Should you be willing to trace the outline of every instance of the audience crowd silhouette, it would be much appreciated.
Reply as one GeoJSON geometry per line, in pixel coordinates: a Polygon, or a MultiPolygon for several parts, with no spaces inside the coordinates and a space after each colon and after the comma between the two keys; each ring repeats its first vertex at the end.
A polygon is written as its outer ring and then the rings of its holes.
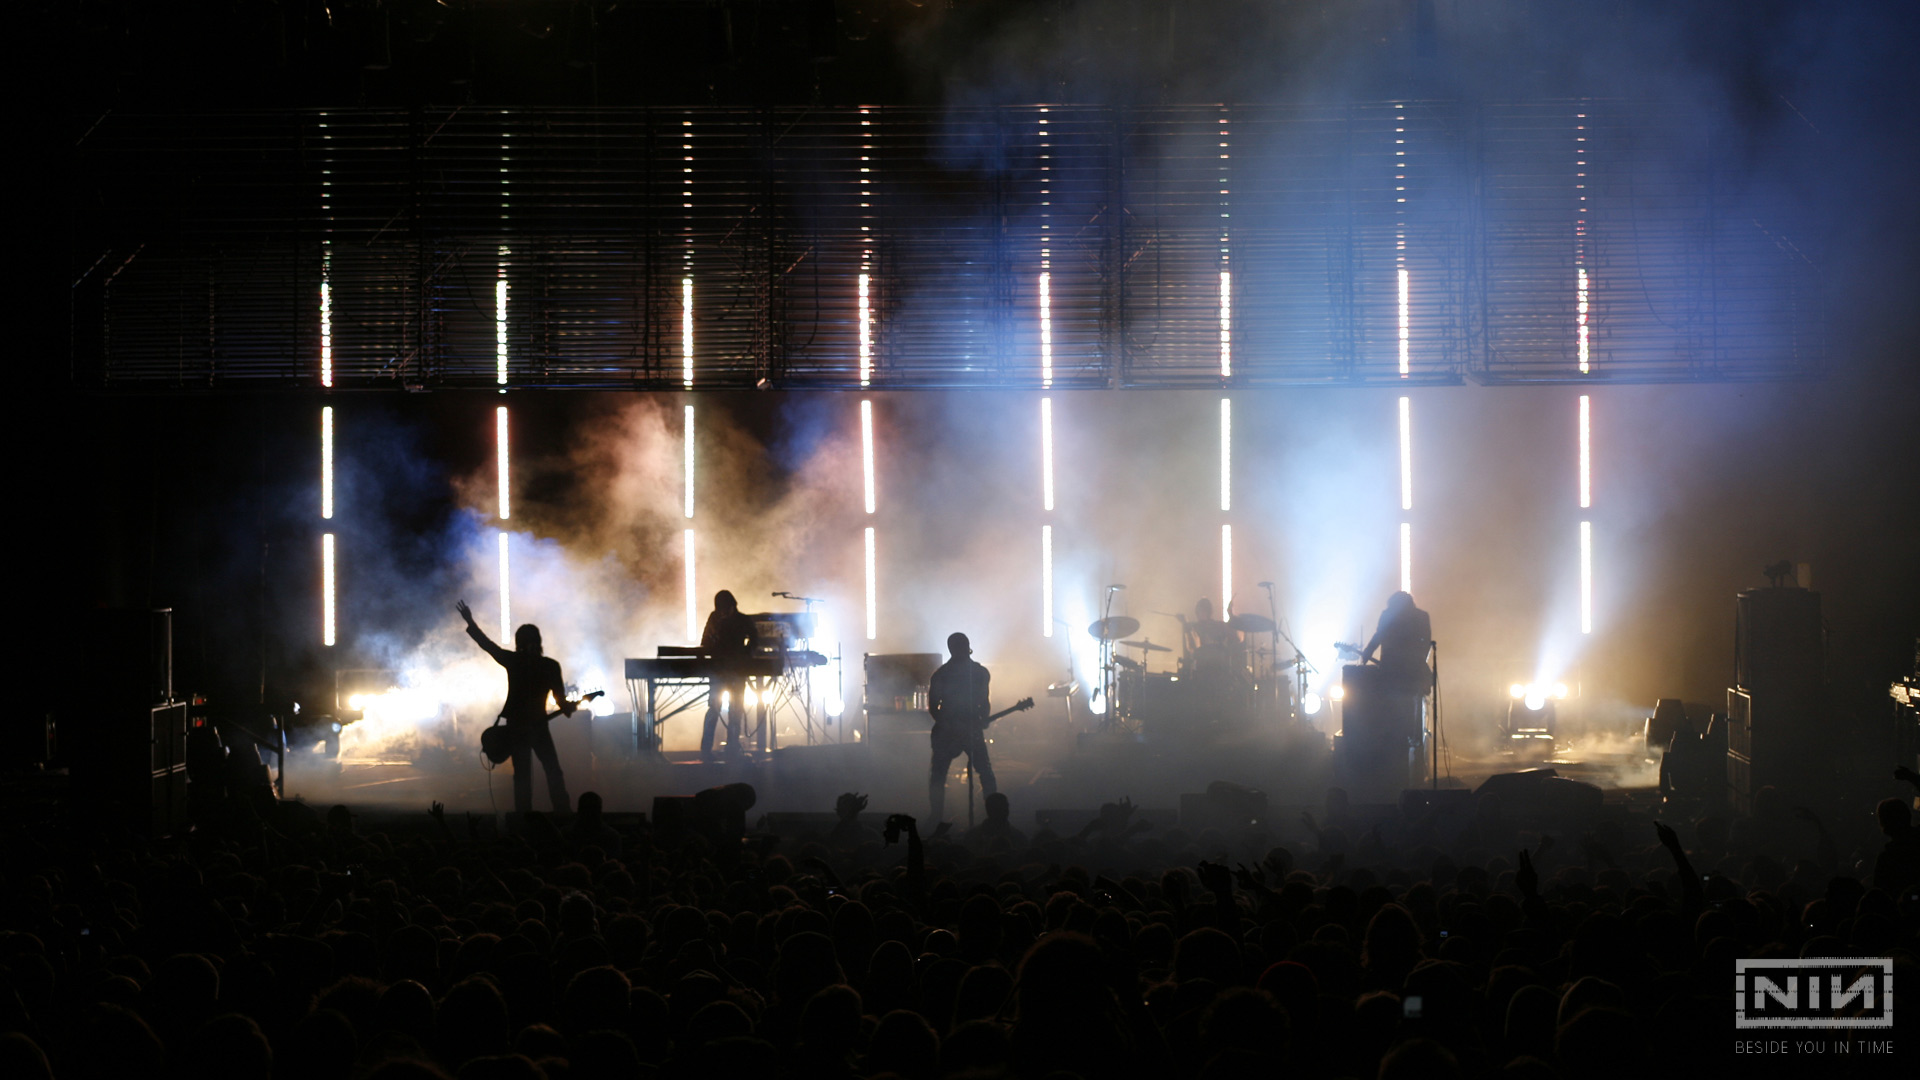
{"type": "Polygon", "coordinates": [[[813,836],[736,835],[697,823],[671,835],[609,823],[591,792],[565,820],[532,813],[511,836],[443,812],[361,819],[339,806],[323,815],[256,790],[208,811],[190,836],[162,843],[105,831],[61,837],[15,828],[0,890],[0,1074],[13,1078],[189,1076],[260,1080],[599,1080],[603,1078],[1065,1078],[1444,1077],[1586,1078],[1692,1074],[1727,1065],[1734,1032],[1729,978],[1738,957],[1894,957],[1896,983],[1910,978],[1920,920],[1920,856],[1906,803],[1887,799],[1877,810],[1885,848],[1847,851],[1804,813],[1804,857],[1766,829],[1709,817],[1676,830],[1619,814],[1557,840],[1517,825],[1484,797],[1462,830],[1407,809],[1362,828],[1336,791],[1295,850],[1273,845],[1259,823],[1239,835],[1149,828],[1118,801],[1073,836],[1013,828],[1005,795],[989,796],[987,821],[970,834],[922,836],[910,817],[862,823],[865,796],[842,796],[836,825],[813,836]]]}

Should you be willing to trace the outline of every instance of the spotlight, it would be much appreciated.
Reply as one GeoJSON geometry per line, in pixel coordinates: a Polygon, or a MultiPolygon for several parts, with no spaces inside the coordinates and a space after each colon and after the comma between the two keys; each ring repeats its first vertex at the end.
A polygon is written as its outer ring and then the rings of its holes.
{"type": "Polygon", "coordinates": [[[1304,712],[1308,715],[1318,715],[1322,705],[1322,700],[1319,694],[1309,690],[1302,696],[1302,705],[1304,712]]]}
{"type": "Polygon", "coordinates": [[[1522,702],[1528,710],[1537,712],[1544,708],[1547,698],[1543,690],[1536,686],[1530,685],[1522,702]]]}
{"type": "Polygon", "coordinates": [[[844,702],[840,699],[836,697],[828,701],[825,706],[827,716],[837,719],[843,715],[844,709],[844,702]]]}
{"type": "Polygon", "coordinates": [[[1517,700],[1524,698],[1528,689],[1522,684],[1518,683],[1510,684],[1509,691],[1510,698],[1517,700]]]}
{"type": "Polygon", "coordinates": [[[1339,702],[1344,700],[1345,693],[1343,684],[1336,684],[1330,688],[1327,694],[1327,698],[1334,702],[1339,702]]]}
{"type": "Polygon", "coordinates": [[[1569,694],[1569,689],[1564,682],[1559,682],[1554,684],[1553,691],[1553,696],[1559,700],[1564,700],[1568,698],[1569,694]]]}

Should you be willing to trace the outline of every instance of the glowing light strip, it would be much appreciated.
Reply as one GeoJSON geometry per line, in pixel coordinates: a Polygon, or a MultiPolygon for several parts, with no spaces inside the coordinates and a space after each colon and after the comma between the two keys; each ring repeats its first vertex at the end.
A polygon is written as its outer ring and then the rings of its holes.
{"type": "Polygon", "coordinates": [[[1582,394],[1579,399],[1579,483],[1580,505],[1583,509],[1591,507],[1590,461],[1590,397],[1582,394]]]}
{"type": "Polygon", "coordinates": [[[501,520],[510,520],[510,460],[508,407],[499,405],[496,410],[497,478],[499,498],[499,516],[501,520]]]}
{"type": "Polygon", "coordinates": [[[870,401],[864,399],[861,403],[861,425],[864,505],[865,512],[869,514],[875,513],[877,504],[876,493],[873,423],[872,407],[870,401]]]}
{"type": "Polygon", "coordinates": [[[335,564],[335,534],[326,532],[323,536],[323,645],[333,647],[336,643],[336,587],[335,564]]]}
{"type": "Polygon", "coordinates": [[[686,405],[684,409],[683,442],[684,458],[684,516],[690,520],[694,515],[695,485],[695,445],[694,441],[695,419],[694,405],[686,405]]]}
{"type": "Polygon", "coordinates": [[[1221,610],[1224,614],[1230,607],[1233,594],[1233,549],[1231,524],[1221,524],[1221,543],[1222,603],[1221,610]]]}
{"type": "Polygon", "coordinates": [[[1231,511],[1231,452],[1232,432],[1231,399],[1223,398],[1220,403],[1220,436],[1219,461],[1220,504],[1222,512],[1231,511]]]}
{"type": "Polygon", "coordinates": [[[1232,303],[1231,272],[1223,270],[1220,274],[1220,298],[1219,307],[1220,329],[1220,374],[1223,379],[1232,377],[1231,327],[1232,321],[1232,303]]]}
{"type": "Polygon", "coordinates": [[[1589,337],[1589,283],[1587,270],[1583,267],[1577,270],[1576,306],[1577,310],[1577,342],[1579,369],[1582,374],[1589,373],[1590,368],[1589,337]]]}
{"type": "Polygon", "coordinates": [[[1399,373],[1403,378],[1410,376],[1410,320],[1409,303],[1410,281],[1408,269],[1402,268],[1397,271],[1398,293],[1398,355],[1399,373]]]}
{"type": "Polygon", "coordinates": [[[874,640],[877,636],[877,587],[876,564],[876,538],[874,526],[867,526],[864,531],[865,609],[867,640],[874,640]]]}
{"type": "Polygon", "coordinates": [[[1400,591],[1411,593],[1411,523],[1403,522],[1400,526],[1400,591]]]}
{"type": "Polygon", "coordinates": [[[1043,388],[1050,388],[1053,377],[1053,342],[1051,330],[1050,305],[1050,272],[1042,272],[1039,276],[1039,309],[1041,344],[1041,356],[1043,388]]]}
{"type": "Polygon", "coordinates": [[[1399,399],[1399,432],[1401,503],[1403,510],[1411,510],[1413,497],[1410,428],[1410,398],[1402,395],[1399,399]]]}
{"type": "Polygon", "coordinates": [[[1582,634],[1591,634],[1593,622],[1592,587],[1592,530],[1590,521],[1582,521],[1580,526],[1581,626],[1582,634]]]}
{"type": "Polygon", "coordinates": [[[683,373],[683,386],[690,389],[693,384],[693,355],[694,343],[693,320],[693,278],[684,277],[682,284],[681,344],[683,373]]]}
{"type": "Polygon", "coordinates": [[[327,406],[321,410],[321,517],[329,521],[334,516],[334,440],[333,407],[327,406]]]}
{"type": "Polygon", "coordinates": [[[510,577],[509,534],[504,529],[498,533],[498,560],[501,634],[503,639],[510,639],[512,635],[512,625],[510,599],[510,577]]]}
{"type": "Polygon", "coordinates": [[[503,275],[496,282],[495,290],[496,312],[496,381],[498,385],[506,385],[508,378],[507,318],[509,283],[503,275]]]}
{"type": "Polygon", "coordinates": [[[1053,534],[1051,524],[1042,526],[1042,564],[1043,636],[1050,638],[1053,634],[1053,534]]]}
{"type": "Polygon", "coordinates": [[[1053,414],[1051,398],[1041,398],[1042,457],[1043,508],[1050,513],[1055,507],[1054,464],[1053,414]]]}
{"type": "Polygon", "coordinates": [[[700,637],[700,627],[698,619],[698,599],[696,583],[695,531],[689,527],[683,531],[683,559],[687,638],[691,642],[697,642],[700,637]]]}
{"type": "Polygon", "coordinates": [[[870,299],[870,274],[862,272],[858,277],[859,343],[860,384],[863,388],[870,384],[873,358],[873,346],[870,299]]]}
{"type": "Polygon", "coordinates": [[[321,382],[323,387],[332,388],[333,382],[332,329],[330,284],[324,280],[320,283],[320,348],[321,382]]]}

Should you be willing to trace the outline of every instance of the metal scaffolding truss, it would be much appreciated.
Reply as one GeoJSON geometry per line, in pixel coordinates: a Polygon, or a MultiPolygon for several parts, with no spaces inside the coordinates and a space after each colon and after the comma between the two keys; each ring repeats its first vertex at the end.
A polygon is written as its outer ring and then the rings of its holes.
{"type": "Polygon", "coordinates": [[[1159,107],[482,109],[275,111],[107,116],[75,150],[73,378],[79,386],[134,391],[312,388],[321,384],[321,283],[327,287],[335,389],[493,387],[503,328],[509,388],[680,388],[683,286],[692,281],[694,387],[854,388],[860,386],[858,274],[870,271],[876,388],[1041,387],[1040,273],[1048,273],[1052,387],[1148,388],[1402,383],[1779,379],[1819,374],[1824,336],[1817,270],[1786,219],[1719,161],[1709,119],[1643,102],[1555,101],[1508,105],[1402,102],[1315,106],[1205,105],[1159,107]],[[1231,376],[1222,377],[1221,272],[1231,271],[1231,376]],[[1589,370],[1580,371],[1577,330],[1581,272],[1588,283],[1589,370]],[[497,323],[496,282],[508,281],[505,328],[497,323]]]}

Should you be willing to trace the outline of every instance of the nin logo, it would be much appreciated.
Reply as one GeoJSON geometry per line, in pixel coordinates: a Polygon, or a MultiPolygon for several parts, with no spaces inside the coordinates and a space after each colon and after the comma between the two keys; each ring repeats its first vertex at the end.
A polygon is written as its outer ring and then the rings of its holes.
{"type": "Polygon", "coordinates": [[[1773,959],[1737,961],[1735,980],[1736,1028],[1892,1028],[1892,959],[1773,959]]]}

